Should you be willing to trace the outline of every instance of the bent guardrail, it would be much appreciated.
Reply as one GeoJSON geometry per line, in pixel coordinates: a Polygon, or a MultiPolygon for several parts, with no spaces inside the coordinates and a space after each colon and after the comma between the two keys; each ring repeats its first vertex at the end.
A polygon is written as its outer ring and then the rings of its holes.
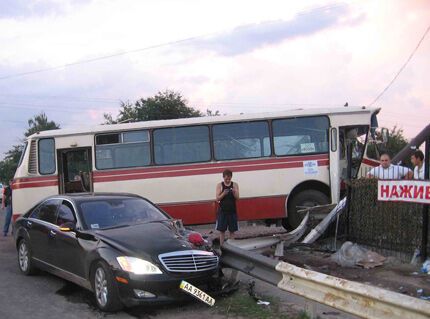
{"type": "Polygon", "coordinates": [[[288,263],[277,261],[253,252],[244,250],[225,243],[222,247],[221,263],[226,266],[240,271],[276,286],[281,289],[306,298],[364,318],[402,319],[409,318],[419,319],[430,318],[430,302],[379,288],[347,280],[301,268],[288,263]]]}

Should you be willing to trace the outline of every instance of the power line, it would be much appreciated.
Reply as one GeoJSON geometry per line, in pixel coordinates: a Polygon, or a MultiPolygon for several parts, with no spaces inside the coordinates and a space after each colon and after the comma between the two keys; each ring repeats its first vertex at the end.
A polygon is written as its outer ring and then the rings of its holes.
{"type": "Polygon", "coordinates": [[[415,48],[410,55],[406,61],[399,70],[394,77],[389,83],[383,90],[368,106],[372,106],[375,102],[377,102],[382,95],[388,90],[404,69],[411,60],[418,49],[430,30],[430,25],[429,25],[421,38],[415,48]]]}
{"type": "MultiPolygon", "coordinates": [[[[25,72],[12,74],[0,77],[0,80],[4,80],[39,73],[56,70],[73,66],[82,64],[89,63],[134,53],[145,51],[168,46],[172,46],[184,43],[189,42],[203,38],[220,34],[219,32],[213,32],[215,33],[210,33],[182,39],[153,45],[138,49],[122,51],[104,56],[97,57],[95,58],[82,60],[56,66],[41,69],[25,72]]],[[[346,5],[342,3],[334,3],[336,4],[322,6],[299,11],[295,14],[298,16],[307,14],[311,15],[319,11],[325,11],[346,5]]],[[[250,25],[241,27],[252,27],[255,25],[250,23],[250,25]]]]}
{"type": "Polygon", "coordinates": [[[91,97],[66,96],[58,95],[35,95],[27,94],[23,95],[19,94],[1,94],[0,92],[0,96],[7,98],[16,99],[39,99],[43,100],[48,99],[64,99],[80,101],[86,101],[99,103],[112,102],[119,102],[122,100],[119,98],[115,99],[111,98],[91,97]]]}

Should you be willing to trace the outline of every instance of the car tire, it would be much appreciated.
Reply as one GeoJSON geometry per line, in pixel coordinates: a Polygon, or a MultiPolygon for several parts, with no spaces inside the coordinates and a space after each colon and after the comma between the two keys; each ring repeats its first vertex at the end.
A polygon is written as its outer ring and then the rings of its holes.
{"type": "Polygon", "coordinates": [[[297,206],[306,206],[310,207],[320,205],[324,205],[329,203],[329,199],[326,194],[320,191],[311,189],[312,190],[306,190],[299,193],[294,196],[288,204],[288,223],[283,223],[284,227],[286,226],[290,228],[290,229],[294,229],[299,226],[301,222],[305,215],[298,213],[297,206]]]}
{"type": "Polygon", "coordinates": [[[99,261],[95,266],[92,275],[92,283],[94,291],[95,299],[97,305],[100,310],[107,312],[114,312],[119,310],[123,308],[122,304],[119,297],[118,288],[114,280],[113,275],[108,266],[105,262],[99,261]]]}
{"type": "Polygon", "coordinates": [[[33,264],[31,250],[26,239],[21,239],[18,244],[18,265],[21,272],[26,275],[31,275],[36,274],[37,270],[33,264]]]}

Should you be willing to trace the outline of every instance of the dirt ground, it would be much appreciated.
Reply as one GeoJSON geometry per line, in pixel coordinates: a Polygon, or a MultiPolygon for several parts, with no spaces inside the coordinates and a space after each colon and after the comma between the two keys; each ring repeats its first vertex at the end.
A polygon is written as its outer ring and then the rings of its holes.
{"type": "Polygon", "coordinates": [[[423,297],[430,296],[430,275],[420,272],[420,263],[414,265],[402,263],[393,257],[388,257],[383,265],[370,269],[365,269],[361,267],[342,267],[338,265],[330,259],[331,253],[308,249],[301,247],[299,248],[287,249],[282,260],[300,267],[342,278],[386,289],[415,297],[423,297]]]}

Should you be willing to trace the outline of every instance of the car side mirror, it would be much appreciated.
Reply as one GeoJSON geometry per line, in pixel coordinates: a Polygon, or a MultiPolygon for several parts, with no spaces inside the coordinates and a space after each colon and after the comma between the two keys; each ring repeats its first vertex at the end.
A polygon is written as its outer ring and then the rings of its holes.
{"type": "Polygon", "coordinates": [[[63,232],[72,232],[76,230],[76,224],[73,222],[67,222],[60,225],[60,230],[63,232]]]}

